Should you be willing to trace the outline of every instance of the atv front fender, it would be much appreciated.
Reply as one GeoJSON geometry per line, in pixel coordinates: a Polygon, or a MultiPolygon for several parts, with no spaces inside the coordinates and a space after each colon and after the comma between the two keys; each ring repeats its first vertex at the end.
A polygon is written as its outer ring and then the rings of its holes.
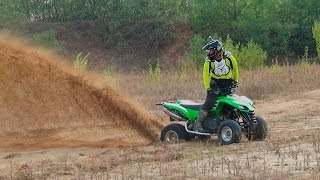
{"type": "Polygon", "coordinates": [[[222,96],[218,98],[217,102],[218,104],[216,108],[216,113],[217,111],[219,115],[222,110],[224,105],[227,104],[242,112],[247,112],[254,111],[254,108],[253,101],[244,96],[232,95],[228,95],[226,96],[222,96]]]}

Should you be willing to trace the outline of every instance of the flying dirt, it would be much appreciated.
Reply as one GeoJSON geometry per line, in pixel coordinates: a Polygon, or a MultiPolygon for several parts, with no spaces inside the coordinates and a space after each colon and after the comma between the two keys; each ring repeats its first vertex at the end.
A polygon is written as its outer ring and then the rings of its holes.
{"type": "Polygon", "coordinates": [[[0,117],[1,124],[0,131],[0,147],[6,147],[23,148],[25,147],[36,148],[69,147],[89,146],[98,147],[129,147],[149,144],[159,139],[158,133],[162,127],[157,121],[146,112],[136,109],[137,105],[121,94],[117,92],[107,85],[107,81],[95,75],[87,73],[85,74],[77,72],[69,65],[65,64],[62,60],[36,48],[30,48],[19,40],[14,40],[1,36],[0,41],[0,117]]]}

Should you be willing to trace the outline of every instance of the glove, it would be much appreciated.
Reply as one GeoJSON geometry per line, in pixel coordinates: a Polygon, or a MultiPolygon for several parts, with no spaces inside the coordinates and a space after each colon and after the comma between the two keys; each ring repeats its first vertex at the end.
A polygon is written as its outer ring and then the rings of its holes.
{"type": "Polygon", "coordinates": [[[234,87],[239,87],[239,83],[236,81],[234,81],[233,84],[234,87]]]}

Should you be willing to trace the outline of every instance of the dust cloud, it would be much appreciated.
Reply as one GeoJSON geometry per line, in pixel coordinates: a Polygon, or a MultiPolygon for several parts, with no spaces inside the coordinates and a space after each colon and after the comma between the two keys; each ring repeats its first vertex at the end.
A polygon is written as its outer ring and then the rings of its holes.
{"type": "Polygon", "coordinates": [[[0,147],[42,148],[59,147],[76,147],[85,146],[108,147],[127,147],[145,145],[157,141],[161,126],[158,122],[139,106],[123,95],[117,92],[107,84],[106,80],[92,73],[81,73],[77,72],[63,60],[60,59],[48,52],[31,46],[22,40],[18,39],[8,38],[8,35],[0,35],[0,42],[0,147]]]}

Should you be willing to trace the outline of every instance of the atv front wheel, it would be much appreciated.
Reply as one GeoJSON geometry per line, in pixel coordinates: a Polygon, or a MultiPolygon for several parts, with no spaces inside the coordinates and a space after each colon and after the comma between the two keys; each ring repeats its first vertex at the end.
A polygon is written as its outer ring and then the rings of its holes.
{"type": "Polygon", "coordinates": [[[177,142],[179,140],[188,140],[189,137],[188,134],[183,125],[177,123],[173,123],[168,125],[162,130],[160,140],[166,142],[177,142]]]}
{"type": "Polygon", "coordinates": [[[232,120],[224,120],[226,121],[222,121],[218,129],[218,138],[221,144],[224,145],[228,145],[234,143],[239,143],[241,139],[242,135],[241,127],[240,126],[236,121],[232,120]]]}
{"type": "Polygon", "coordinates": [[[248,140],[255,141],[260,141],[265,140],[266,137],[268,133],[268,127],[266,121],[262,118],[258,116],[256,116],[257,124],[251,135],[251,138],[248,140]]]}

